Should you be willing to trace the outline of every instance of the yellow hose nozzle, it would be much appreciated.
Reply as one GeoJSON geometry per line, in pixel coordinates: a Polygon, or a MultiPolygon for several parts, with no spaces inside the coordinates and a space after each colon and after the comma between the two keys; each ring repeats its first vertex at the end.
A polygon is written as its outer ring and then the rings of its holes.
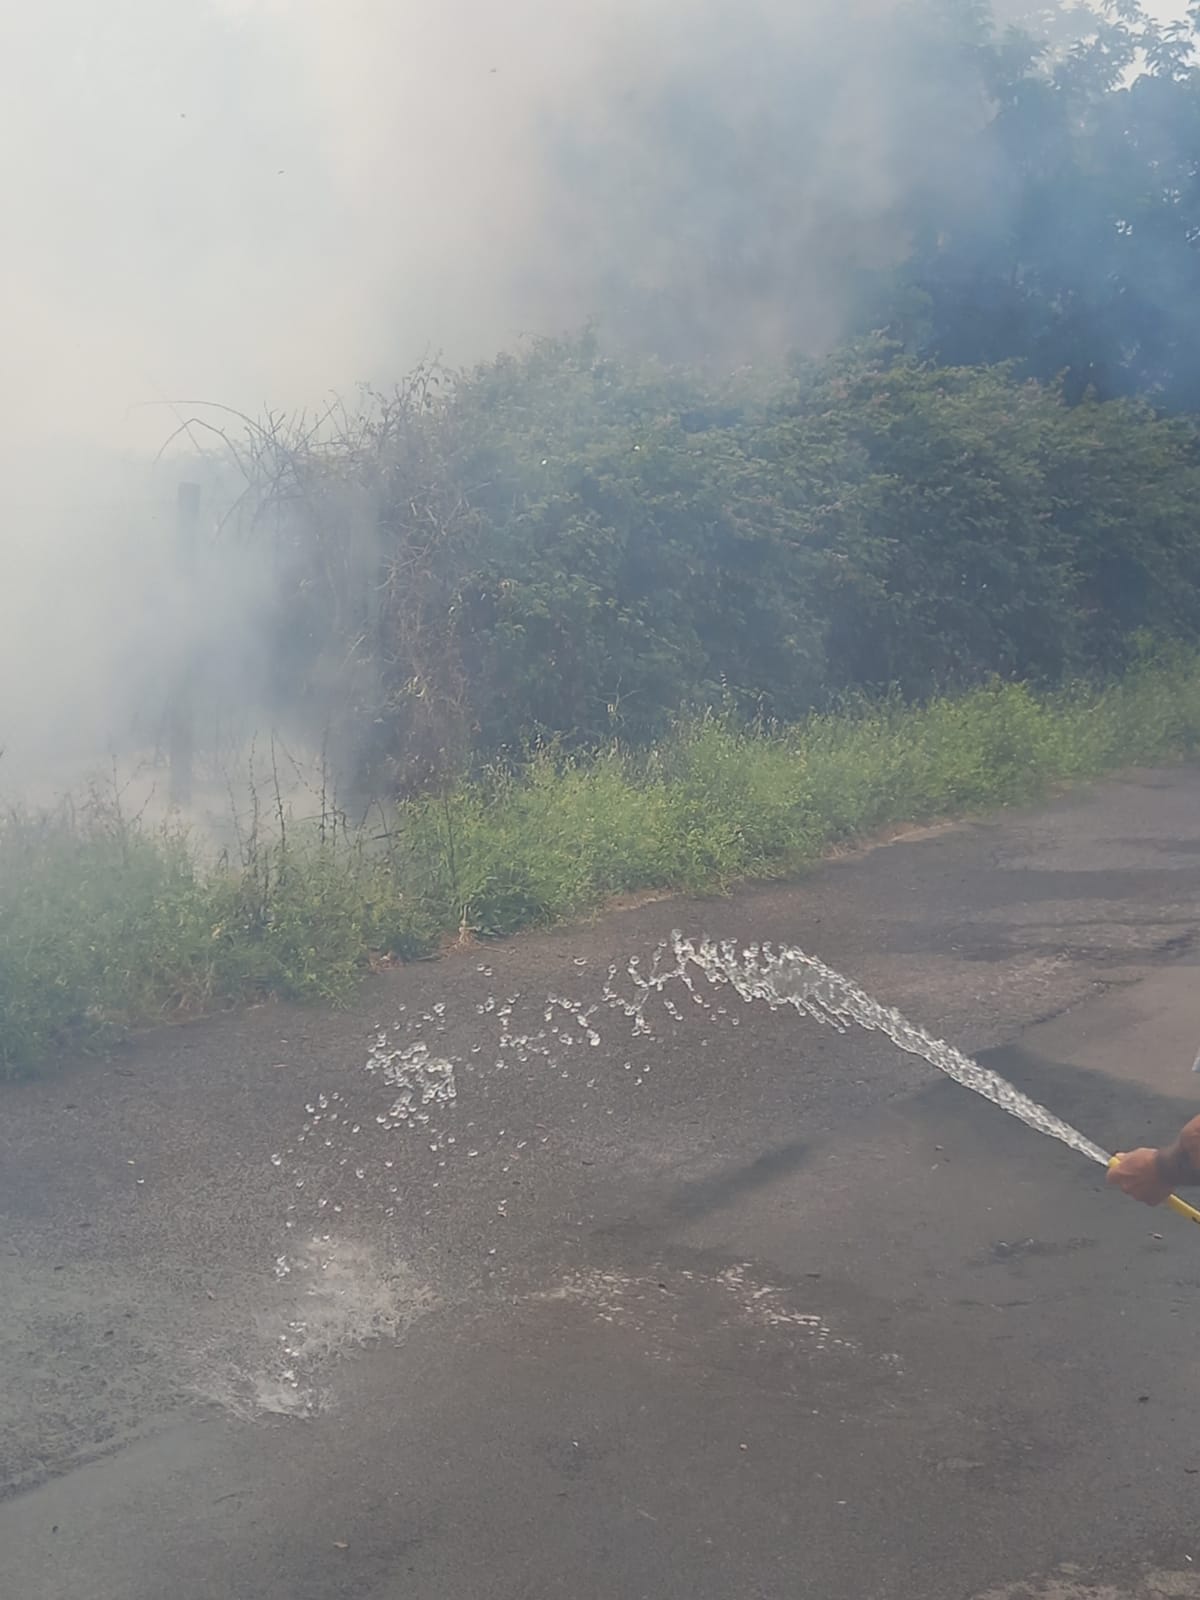
{"type": "MultiPolygon", "coordinates": [[[[1174,1194],[1170,1194],[1164,1203],[1168,1209],[1190,1221],[1200,1224],[1200,1210],[1192,1206],[1174,1194]]],[[[1110,1169],[1117,1164],[1118,1157],[1112,1156],[1108,1163],[1110,1169]]]]}

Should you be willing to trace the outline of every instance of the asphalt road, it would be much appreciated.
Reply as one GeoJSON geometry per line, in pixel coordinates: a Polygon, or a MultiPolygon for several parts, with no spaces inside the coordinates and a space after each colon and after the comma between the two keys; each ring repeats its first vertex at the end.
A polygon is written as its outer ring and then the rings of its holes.
{"type": "Polygon", "coordinates": [[[863,1031],[844,1034],[703,980],[637,987],[669,930],[800,945],[1007,1074],[1107,1148],[1168,1137],[1200,1097],[1189,1067],[1200,1037],[1200,773],[1144,773],[1029,813],[913,835],[821,868],[799,883],[718,901],[644,903],[586,926],[391,972],[342,1016],[273,1007],[157,1034],[105,1064],[84,1064],[0,1097],[0,1600],[541,1600],[1159,1600],[1200,1596],[1199,1237],[1184,1223],[1106,1191],[1101,1171],[863,1031]]]}

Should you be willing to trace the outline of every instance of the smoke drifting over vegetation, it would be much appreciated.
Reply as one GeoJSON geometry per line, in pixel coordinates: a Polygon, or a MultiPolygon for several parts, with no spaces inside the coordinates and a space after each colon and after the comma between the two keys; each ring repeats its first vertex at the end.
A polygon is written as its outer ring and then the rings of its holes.
{"type": "Polygon", "coordinates": [[[153,1019],[265,993],[336,999],[380,956],[428,952],[445,936],[506,933],[647,885],[703,889],[781,872],[879,823],[1035,794],[1044,781],[1196,752],[1200,632],[1200,124],[1199,9],[1162,23],[1126,0],[1100,10],[1015,0],[607,0],[440,0],[47,0],[11,17],[0,72],[5,387],[0,432],[0,792],[17,800],[0,811],[0,1078],[153,1019]],[[158,816],[169,768],[184,827],[158,816]],[[87,785],[111,750],[115,782],[87,785]]]}
{"type": "Polygon", "coordinates": [[[558,331],[596,313],[628,314],[631,300],[681,298],[702,342],[680,354],[707,355],[729,326],[791,334],[807,325],[822,342],[836,332],[843,271],[892,257],[902,241],[901,202],[915,183],[976,183],[976,171],[952,172],[958,135],[979,113],[968,92],[956,107],[919,34],[891,4],[730,6],[710,0],[609,1],[586,9],[530,0],[495,8],[475,0],[408,6],[361,0],[334,8],[308,0],[200,0],[189,7],[150,0],[55,0],[21,12],[5,63],[5,191],[13,211],[2,282],[11,317],[7,405],[44,437],[68,428],[110,439],[128,426],[130,403],[200,397],[244,406],[313,404],[330,388],[393,377],[433,346],[455,361],[488,356],[523,333],[558,331]]]}
{"type": "MultiPolygon", "coordinates": [[[[0,285],[8,315],[1,465],[6,573],[0,610],[1,738],[10,754],[101,750],[139,715],[146,739],[182,641],[199,628],[208,662],[260,658],[275,555],[238,559],[182,597],[170,561],[172,487],[183,474],[204,479],[213,526],[238,489],[236,466],[209,429],[242,425],[212,406],[310,408],[364,380],[385,386],[429,351],[468,363],[596,316],[611,347],[710,370],[823,354],[843,338],[882,326],[908,355],[962,364],[1015,359],[1028,374],[1109,395],[1141,390],[1177,409],[1191,402],[1195,315],[1196,103],[1185,32],[1157,29],[1132,9],[990,14],[973,3],[614,0],[582,8],[540,0],[394,5],[385,0],[198,0],[188,5],[151,0],[49,0],[14,17],[1,75],[7,123],[2,162],[8,225],[0,285]],[[195,465],[195,445],[213,445],[225,468],[195,465]],[[189,420],[154,472],[148,457],[189,420]]],[[[354,501],[377,538],[376,490],[395,465],[382,463],[368,494],[358,473],[354,501]]],[[[676,388],[662,401],[671,424],[712,401],[676,388]]]]}

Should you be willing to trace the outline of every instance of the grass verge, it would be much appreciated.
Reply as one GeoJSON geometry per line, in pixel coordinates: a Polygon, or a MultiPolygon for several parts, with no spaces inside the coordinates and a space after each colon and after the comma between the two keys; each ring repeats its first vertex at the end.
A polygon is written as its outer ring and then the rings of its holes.
{"type": "Polygon", "coordinates": [[[520,777],[502,776],[406,804],[354,834],[342,826],[255,822],[234,858],[207,859],[184,830],[151,828],[123,813],[118,795],[97,790],[48,812],[11,808],[0,819],[0,1078],[32,1073],[66,1053],[100,1049],[134,1027],[267,994],[338,1003],[380,953],[414,957],[462,929],[493,936],[579,914],[620,893],[655,888],[697,892],[727,889],[735,881],[788,875],[830,848],[883,826],[1034,799],[1054,784],[1140,763],[1186,759],[1200,753],[1200,656],[1176,654],[1147,661],[1114,684],[1041,696],[1020,685],[999,685],[915,708],[896,703],[865,705],[781,731],[746,730],[714,717],[693,722],[648,755],[614,750],[581,761],[540,754],[520,777]]]}

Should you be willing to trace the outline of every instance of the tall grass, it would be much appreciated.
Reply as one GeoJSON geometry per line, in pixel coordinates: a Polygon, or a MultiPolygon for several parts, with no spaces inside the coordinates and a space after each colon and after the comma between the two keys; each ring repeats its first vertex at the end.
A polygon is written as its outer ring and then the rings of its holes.
{"type": "Polygon", "coordinates": [[[47,813],[12,808],[0,820],[0,1076],[15,1076],[72,1053],[100,1048],[133,1027],[269,993],[336,1004],[353,994],[356,979],[379,955],[415,956],[464,931],[490,937],[577,914],[625,892],[657,888],[701,892],[794,872],[832,846],[890,824],[1034,799],[1056,782],[1094,776],[1123,765],[1188,758],[1200,752],[1200,657],[1178,654],[1149,660],[1112,685],[1039,696],[1023,685],[998,685],[912,709],[898,702],[865,704],[781,730],[747,729],[715,716],[687,723],[650,755],[611,750],[584,760],[543,753],[518,777],[503,775],[401,805],[355,833],[334,825],[290,826],[281,808],[271,828],[258,816],[233,857],[208,860],[184,829],[154,829],[123,813],[116,792],[98,790],[47,813]]]}

